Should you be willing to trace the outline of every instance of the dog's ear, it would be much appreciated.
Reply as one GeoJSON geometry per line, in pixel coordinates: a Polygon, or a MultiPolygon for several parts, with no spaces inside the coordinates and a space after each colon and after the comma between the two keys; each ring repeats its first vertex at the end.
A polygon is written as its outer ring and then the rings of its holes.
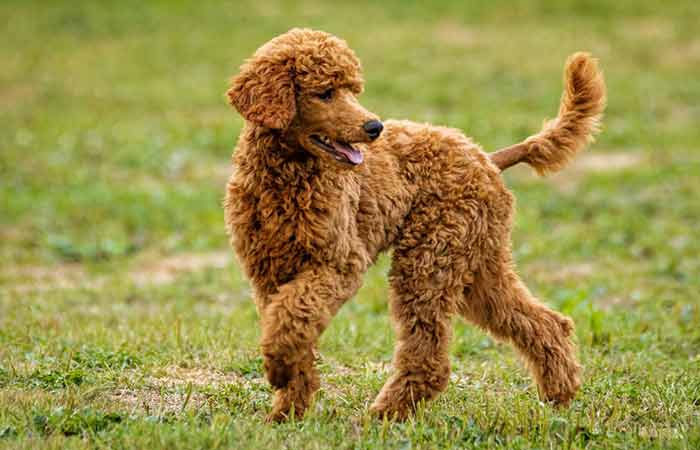
{"type": "Polygon", "coordinates": [[[295,92],[293,78],[293,67],[289,58],[271,55],[265,53],[257,55],[242,66],[239,74],[233,78],[231,87],[227,92],[230,102],[246,120],[273,129],[284,129],[288,127],[296,113],[295,92]]]}

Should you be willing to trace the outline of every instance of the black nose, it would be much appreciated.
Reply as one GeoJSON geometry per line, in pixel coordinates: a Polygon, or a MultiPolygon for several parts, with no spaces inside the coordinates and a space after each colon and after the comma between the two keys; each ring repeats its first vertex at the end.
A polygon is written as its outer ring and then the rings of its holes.
{"type": "Polygon", "coordinates": [[[381,133],[383,129],[383,125],[380,121],[376,120],[372,120],[367,122],[362,126],[364,130],[372,140],[378,138],[381,133]]]}

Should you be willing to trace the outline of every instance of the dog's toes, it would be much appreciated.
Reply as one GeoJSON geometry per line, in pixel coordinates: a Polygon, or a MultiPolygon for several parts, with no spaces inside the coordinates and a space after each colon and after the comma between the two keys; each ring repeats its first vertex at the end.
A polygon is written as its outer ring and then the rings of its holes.
{"type": "Polygon", "coordinates": [[[575,397],[581,385],[578,363],[573,362],[569,370],[564,372],[558,379],[550,379],[548,383],[540,387],[540,396],[542,400],[551,404],[556,407],[568,407],[575,397]]]}
{"type": "Polygon", "coordinates": [[[570,391],[552,393],[541,395],[544,401],[548,403],[557,408],[566,408],[570,405],[576,394],[575,389],[570,391]]]}
{"type": "Polygon", "coordinates": [[[298,396],[304,393],[299,391],[293,385],[290,388],[278,389],[275,392],[271,411],[264,420],[268,423],[278,423],[283,422],[293,417],[297,419],[302,419],[307,408],[309,399],[298,396]]]}
{"type": "Polygon", "coordinates": [[[288,420],[293,416],[298,420],[303,418],[305,409],[301,408],[277,408],[273,407],[273,410],[266,416],[265,421],[267,423],[280,423],[284,422],[288,420]]]}
{"type": "Polygon", "coordinates": [[[265,423],[280,423],[285,421],[289,418],[287,412],[279,411],[272,411],[267,415],[265,419],[265,423]]]}
{"type": "Polygon", "coordinates": [[[370,414],[380,420],[400,421],[405,421],[410,415],[410,410],[406,408],[400,408],[395,405],[384,403],[380,403],[376,402],[370,407],[370,414]]]}

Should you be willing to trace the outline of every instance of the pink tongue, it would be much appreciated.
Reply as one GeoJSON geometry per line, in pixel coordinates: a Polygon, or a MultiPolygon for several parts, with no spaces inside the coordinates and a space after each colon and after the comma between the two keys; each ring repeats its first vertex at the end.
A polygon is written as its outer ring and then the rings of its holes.
{"type": "Polygon", "coordinates": [[[334,142],[334,146],[335,150],[342,154],[353,164],[357,165],[363,163],[363,154],[348,144],[339,142],[334,142]]]}

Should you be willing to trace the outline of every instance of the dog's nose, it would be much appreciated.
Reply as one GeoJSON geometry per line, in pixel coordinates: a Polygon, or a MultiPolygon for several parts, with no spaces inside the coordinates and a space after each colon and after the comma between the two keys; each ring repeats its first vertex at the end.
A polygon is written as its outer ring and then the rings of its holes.
{"type": "Polygon", "coordinates": [[[378,138],[381,133],[383,129],[383,125],[380,121],[376,120],[372,120],[367,122],[362,126],[364,130],[372,140],[378,138]]]}

